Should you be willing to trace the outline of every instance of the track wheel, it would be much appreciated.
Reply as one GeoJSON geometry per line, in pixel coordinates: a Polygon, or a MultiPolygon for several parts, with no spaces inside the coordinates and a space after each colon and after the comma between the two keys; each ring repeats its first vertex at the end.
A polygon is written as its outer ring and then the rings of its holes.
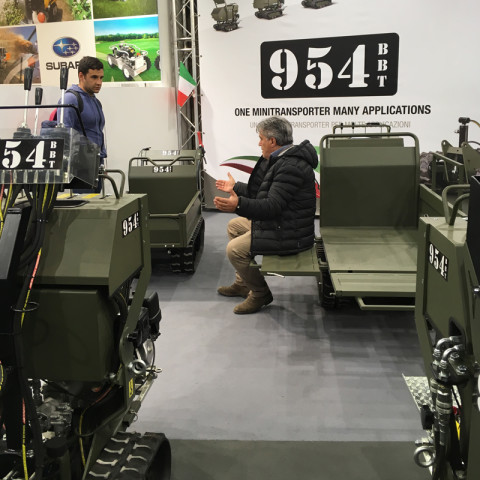
{"type": "Polygon", "coordinates": [[[122,71],[124,76],[127,81],[132,81],[134,76],[133,72],[129,67],[125,66],[124,66],[122,71]]]}
{"type": "Polygon", "coordinates": [[[151,59],[147,56],[145,57],[146,67],[147,67],[146,70],[147,72],[151,67],[151,63],[152,65],[151,59]]]}

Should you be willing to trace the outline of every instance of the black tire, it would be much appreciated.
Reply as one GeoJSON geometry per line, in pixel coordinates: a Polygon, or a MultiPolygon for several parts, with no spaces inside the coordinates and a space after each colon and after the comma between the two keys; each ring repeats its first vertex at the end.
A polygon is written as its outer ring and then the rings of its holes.
{"type": "Polygon", "coordinates": [[[147,67],[146,70],[147,72],[151,67],[152,63],[149,57],[147,56],[144,57],[147,67]]]}
{"type": "Polygon", "coordinates": [[[108,54],[107,57],[107,61],[110,67],[112,68],[117,66],[115,58],[112,54],[108,54]]]}
{"type": "Polygon", "coordinates": [[[160,70],[160,57],[158,54],[156,58],[155,57],[154,65],[157,70],[160,70]]]}
{"type": "Polygon", "coordinates": [[[131,68],[127,66],[124,66],[122,70],[122,72],[124,76],[127,81],[132,81],[134,76],[134,74],[131,68]]]}

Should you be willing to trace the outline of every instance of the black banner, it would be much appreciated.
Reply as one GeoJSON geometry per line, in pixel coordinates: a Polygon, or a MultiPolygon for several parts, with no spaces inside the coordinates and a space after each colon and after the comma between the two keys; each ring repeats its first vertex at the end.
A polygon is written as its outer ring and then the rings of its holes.
{"type": "Polygon", "coordinates": [[[263,98],[349,97],[356,96],[388,96],[397,93],[398,77],[399,36],[395,33],[369,35],[266,42],[261,44],[261,93],[263,98]]]}

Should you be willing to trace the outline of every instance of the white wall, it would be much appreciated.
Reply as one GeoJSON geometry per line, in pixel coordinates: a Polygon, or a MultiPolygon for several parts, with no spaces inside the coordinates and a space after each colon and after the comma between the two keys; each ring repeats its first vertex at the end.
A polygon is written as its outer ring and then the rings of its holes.
{"type": "MultiPolygon", "coordinates": [[[[476,26],[480,5],[473,0],[462,1],[460,7],[447,0],[334,0],[331,6],[317,10],[303,8],[301,0],[286,0],[284,15],[273,20],[257,19],[252,0],[236,0],[240,17],[239,28],[230,32],[220,32],[213,29],[215,22],[211,15],[213,2],[199,1],[199,32],[204,142],[208,157],[207,173],[216,178],[224,178],[230,163],[248,165],[248,157],[260,155],[255,124],[269,114],[254,111],[274,107],[328,107],[322,112],[287,116],[294,124],[294,141],[298,143],[306,138],[318,147],[321,137],[332,132],[333,125],[342,122],[390,122],[394,131],[411,131],[419,137],[421,151],[439,150],[443,139],[458,145],[458,135],[454,134],[460,115],[479,120],[480,90],[478,86],[480,64],[475,47],[480,42],[480,29],[476,26]],[[355,96],[329,94],[310,97],[289,96],[289,86],[279,98],[262,97],[261,84],[273,84],[268,72],[295,71],[297,65],[291,57],[284,68],[271,58],[271,63],[262,58],[262,45],[280,44],[282,48],[293,48],[292,42],[301,42],[304,55],[297,58],[299,65],[308,65],[306,46],[316,47],[315,40],[327,40],[332,47],[331,56],[322,57],[317,66],[312,63],[309,72],[321,71],[320,65],[334,67],[333,78],[340,84],[340,67],[352,53],[336,46],[350,36],[367,36],[374,34],[395,34],[399,36],[398,89],[394,95],[384,96],[370,94],[364,97],[357,87],[355,96]],[[406,106],[426,105],[430,107],[427,113],[385,113],[363,114],[364,107],[379,106],[406,106]],[[340,108],[337,114],[334,107],[358,108],[358,114],[340,108]]],[[[472,141],[480,139],[480,130],[474,124],[470,129],[472,141]]],[[[248,175],[237,168],[235,179],[244,180],[248,175]]],[[[369,83],[377,78],[378,71],[369,71],[369,83]]],[[[310,55],[318,55],[315,47],[310,55]]],[[[372,50],[374,57],[379,50],[372,50]]],[[[277,86],[279,93],[284,87],[277,86]]]]}

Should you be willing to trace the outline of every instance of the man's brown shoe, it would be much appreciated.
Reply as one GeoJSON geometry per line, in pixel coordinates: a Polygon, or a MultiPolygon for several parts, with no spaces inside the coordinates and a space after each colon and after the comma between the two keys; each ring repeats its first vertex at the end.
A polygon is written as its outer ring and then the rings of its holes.
{"type": "Polygon", "coordinates": [[[229,297],[240,297],[247,298],[249,293],[249,291],[248,287],[240,285],[239,285],[235,283],[229,286],[222,286],[217,289],[217,292],[221,295],[229,297]]]}
{"type": "Polygon", "coordinates": [[[234,314],[249,314],[254,313],[260,310],[264,306],[268,305],[273,301],[273,297],[270,291],[266,295],[259,297],[253,297],[251,293],[248,295],[247,299],[238,305],[234,309],[234,314]]]}

